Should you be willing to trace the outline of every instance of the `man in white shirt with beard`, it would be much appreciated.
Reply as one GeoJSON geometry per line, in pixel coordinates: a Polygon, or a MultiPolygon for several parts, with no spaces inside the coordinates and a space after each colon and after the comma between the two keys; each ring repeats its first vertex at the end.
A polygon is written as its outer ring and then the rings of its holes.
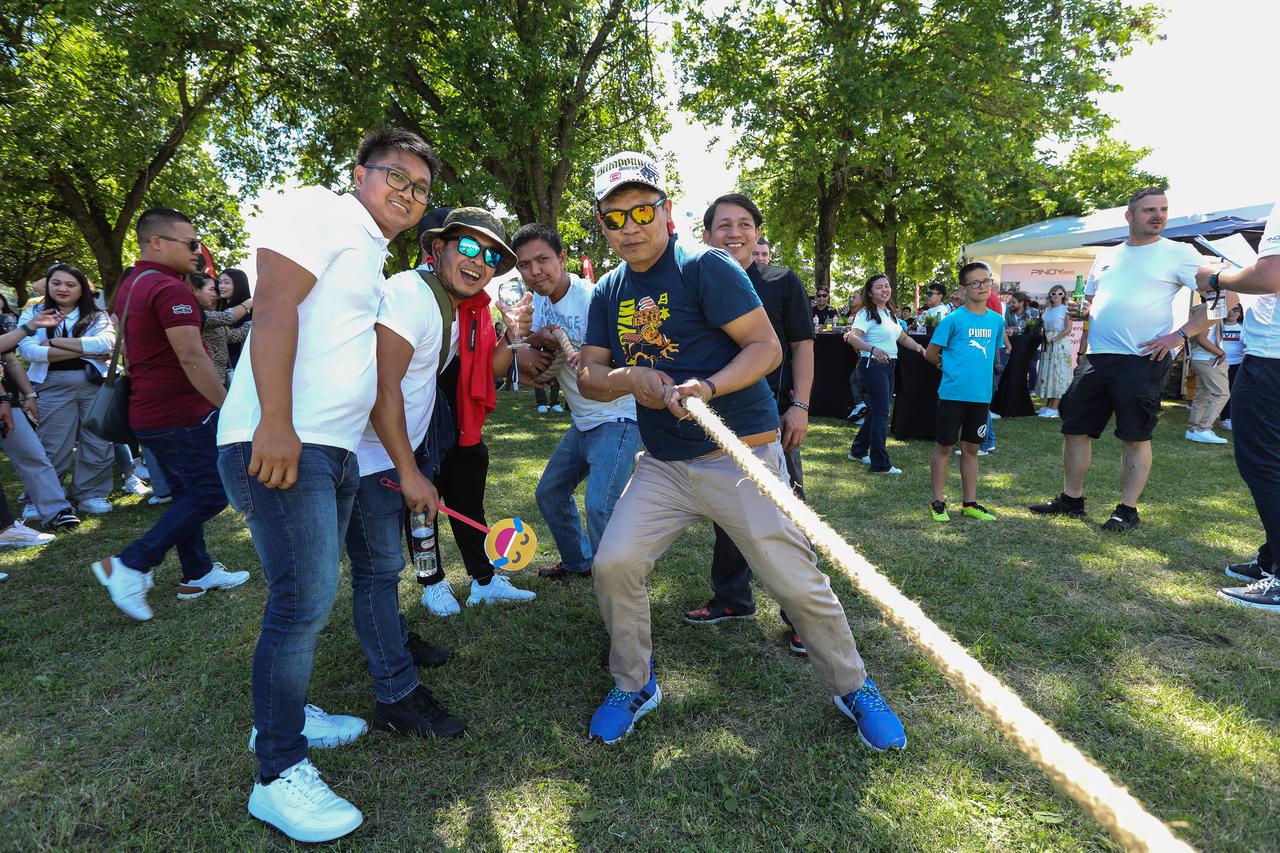
{"type": "Polygon", "coordinates": [[[539,576],[557,579],[590,577],[592,560],[617,501],[631,474],[633,461],[641,446],[634,398],[628,394],[605,403],[583,397],[577,385],[577,353],[585,334],[593,287],[565,269],[566,257],[560,236],[553,228],[533,223],[520,228],[512,238],[519,271],[526,285],[534,292],[534,334],[527,339],[530,344],[547,352],[562,349],[552,329],[562,329],[572,346],[556,375],[570,407],[572,423],[545,466],[534,496],[562,557],[554,567],[540,571],[539,576]],[[585,509],[587,518],[585,536],[575,497],[576,487],[586,479],[585,509]]]}

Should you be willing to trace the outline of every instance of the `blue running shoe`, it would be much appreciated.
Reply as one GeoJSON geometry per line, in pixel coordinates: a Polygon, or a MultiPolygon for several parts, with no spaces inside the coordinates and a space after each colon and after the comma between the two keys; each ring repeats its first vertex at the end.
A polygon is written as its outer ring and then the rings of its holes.
{"type": "Polygon", "coordinates": [[[610,691],[601,705],[594,713],[590,725],[589,738],[599,738],[606,744],[614,744],[633,731],[636,720],[658,706],[662,698],[662,693],[651,670],[651,680],[639,691],[627,692],[615,687],[610,691]]]}
{"type": "Polygon", "coordinates": [[[899,719],[888,705],[871,678],[867,677],[863,686],[858,690],[844,696],[832,697],[838,709],[856,723],[860,739],[867,746],[876,751],[883,751],[894,748],[905,749],[907,741],[904,729],[899,719]]]}

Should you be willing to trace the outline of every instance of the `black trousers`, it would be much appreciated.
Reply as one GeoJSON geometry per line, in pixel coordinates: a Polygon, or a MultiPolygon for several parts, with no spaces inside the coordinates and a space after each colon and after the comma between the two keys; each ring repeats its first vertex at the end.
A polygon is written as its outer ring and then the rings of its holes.
{"type": "Polygon", "coordinates": [[[536,405],[540,405],[553,406],[559,404],[560,390],[560,386],[557,379],[553,379],[547,388],[534,387],[536,405]]]}
{"type": "MultiPolygon", "coordinates": [[[[484,498],[489,462],[489,450],[483,441],[471,446],[455,445],[444,454],[440,469],[434,484],[446,506],[483,524],[487,524],[484,512],[484,498]]],[[[494,575],[494,570],[486,555],[484,546],[485,534],[466,524],[450,518],[450,527],[468,573],[474,579],[486,582],[494,575]]],[[[438,573],[426,582],[431,583],[444,579],[443,563],[438,561],[438,573]]]]}
{"type": "Polygon", "coordinates": [[[6,497],[2,489],[0,489],[0,530],[6,529],[14,524],[15,519],[12,513],[6,497]]]}
{"type": "MultiPolygon", "coordinates": [[[[745,558],[729,536],[717,525],[712,525],[715,533],[711,574],[713,593],[712,601],[741,613],[754,612],[755,604],[751,587],[751,570],[745,558]]],[[[784,454],[792,490],[803,500],[804,496],[800,470],[799,447],[784,454]]],[[[783,612],[782,616],[785,622],[787,617],[783,612]]]]}
{"type": "Polygon", "coordinates": [[[1265,532],[1266,541],[1259,547],[1259,566],[1276,566],[1274,549],[1280,546],[1280,359],[1246,356],[1239,368],[1231,394],[1234,448],[1236,461],[1242,478],[1249,487],[1265,532]]]}

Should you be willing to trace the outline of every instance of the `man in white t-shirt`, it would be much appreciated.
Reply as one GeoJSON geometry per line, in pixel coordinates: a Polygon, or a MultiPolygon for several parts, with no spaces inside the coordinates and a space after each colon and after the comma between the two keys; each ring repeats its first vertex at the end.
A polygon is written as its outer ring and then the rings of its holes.
{"type": "Polygon", "coordinates": [[[1252,266],[1241,269],[1202,270],[1197,278],[1202,290],[1209,294],[1220,288],[1230,294],[1229,304],[1235,302],[1235,293],[1244,309],[1243,332],[1246,353],[1231,387],[1231,413],[1236,461],[1242,477],[1250,489],[1267,537],[1253,560],[1228,566],[1227,575],[1252,582],[1248,586],[1220,589],[1219,596],[1236,604],[1280,613],[1280,574],[1277,570],[1275,549],[1280,548],[1280,312],[1276,303],[1280,300],[1280,203],[1273,207],[1258,249],[1258,261],[1252,266]]]}
{"type": "Polygon", "coordinates": [[[538,506],[557,545],[561,559],[554,567],[539,571],[539,576],[560,579],[591,576],[592,560],[619,496],[631,475],[633,460],[641,446],[634,398],[629,394],[607,402],[588,399],[579,390],[577,380],[577,349],[583,344],[592,292],[591,286],[566,270],[566,256],[560,235],[550,226],[529,223],[518,230],[511,240],[517,256],[517,267],[526,285],[533,291],[533,333],[527,340],[533,346],[552,353],[562,348],[551,330],[556,326],[566,334],[572,346],[556,375],[570,407],[572,422],[549,459],[540,478],[535,494],[538,506]],[[585,535],[574,493],[585,478],[586,531],[585,535]]]}
{"type": "Polygon", "coordinates": [[[946,300],[947,294],[945,286],[935,282],[926,289],[926,306],[922,316],[929,317],[935,317],[939,321],[952,311],[952,307],[946,300]]]}
{"type": "MultiPolygon", "coordinates": [[[[257,251],[256,321],[220,415],[218,466],[230,503],[245,516],[268,583],[268,596],[253,665],[254,747],[260,770],[249,801],[249,812],[297,841],[328,841],[353,831],[364,819],[356,807],[331,791],[307,759],[309,746],[332,747],[358,738],[368,727],[359,717],[333,717],[306,702],[316,645],[334,604],[339,577],[339,553],[360,480],[356,452],[377,393],[375,326],[383,291],[382,271],[389,241],[422,217],[440,161],[428,143],[409,131],[390,129],[368,134],[357,151],[352,194],[338,195],[317,186],[289,193],[266,224],[257,251]]],[[[378,634],[400,638],[400,626],[376,625],[378,634]]]]}
{"type": "MultiPolygon", "coordinates": [[[[1149,187],[1132,194],[1125,216],[1130,228],[1127,241],[1096,259],[1085,290],[1090,321],[1088,366],[1077,373],[1060,406],[1064,444],[1064,492],[1047,502],[1029,507],[1038,514],[1064,514],[1077,517],[1085,515],[1083,489],[1092,454],[1092,441],[1099,438],[1114,413],[1116,421],[1115,436],[1122,441],[1122,499],[1101,529],[1119,531],[1138,528],[1140,521],[1136,506],[1148,478],[1152,461],[1151,437],[1159,417],[1161,396],[1173,365],[1169,348],[1156,343],[1175,329],[1176,301],[1183,288],[1194,289],[1201,259],[1193,247],[1161,237],[1168,219],[1168,203],[1163,188],[1149,187]]],[[[1186,346],[1185,336],[1179,336],[1179,345],[1186,346]]]]}

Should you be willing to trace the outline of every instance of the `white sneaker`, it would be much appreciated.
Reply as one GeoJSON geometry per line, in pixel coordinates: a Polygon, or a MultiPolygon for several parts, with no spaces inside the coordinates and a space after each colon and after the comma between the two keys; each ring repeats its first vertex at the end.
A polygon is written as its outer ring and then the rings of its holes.
{"type": "Polygon", "coordinates": [[[22,521],[28,525],[40,523],[41,519],[39,512],[33,504],[25,504],[22,514],[22,521]]]}
{"type": "Polygon", "coordinates": [[[236,587],[246,582],[251,574],[247,571],[230,572],[219,562],[214,562],[210,571],[200,578],[183,582],[178,586],[177,598],[183,600],[191,600],[201,597],[205,592],[215,589],[228,589],[236,587]]]}
{"type": "Polygon", "coordinates": [[[26,526],[21,520],[16,520],[12,525],[0,532],[0,547],[26,547],[47,545],[56,538],[51,534],[40,532],[26,526]]]}
{"type": "MultiPolygon", "coordinates": [[[[331,715],[314,705],[308,703],[304,708],[304,723],[302,734],[307,740],[309,748],[324,749],[338,747],[354,741],[368,731],[368,724],[362,718],[346,715],[331,715]]],[[[255,749],[257,731],[255,726],[251,731],[248,747],[251,752],[255,749]]]]}
{"type": "Polygon", "coordinates": [[[852,451],[847,452],[847,458],[851,461],[858,461],[864,464],[870,464],[870,456],[868,455],[860,457],[854,455],[852,451]]]}
{"type": "Polygon", "coordinates": [[[7,573],[1,572],[0,573],[0,582],[3,582],[7,580],[9,576],[7,573]]]}
{"type": "Polygon", "coordinates": [[[1059,418],[1059,414],[1057,410],[1044,407],[1038,412],[1037,416],[1041,418],[1050,419],[1055,419],[1059,418]]]}
{"type": "Polygon", "coordinates": [[[305,758],[286,770],[274,781],[267,785],[255,782],[248,804],[249,814],[276,828],[294,840],[308,843],[327,842],[348,834],[360,826],[363,820],[361,812],[351,803],[335,794],[321,778],[317,769],[305,758]]]}
{"type": "Polygon", "coordinates": [[[122,491],[127,494],[142,496],[146,496],[152,494],[152,489],[135,474],[127,477],[122,487],[122,491]]]}
{"type": "Polygon", "coordinates": [[[540,414],[547,414],[549,410],[548,406],[544,405],[537,405],[537,412],[540,414]]]}
{"type": "Polygon", "coordinates": [[[79,510],[85,513],[100,515],[110,513],[113,507],[108,501],[102,498],[90,498],[90,499],[79,501],[77,505],[79,510]]]}
{"type": "Polygon", "coordinates": [[[1001,415],[992,411],[989,413],[991,418],[994,420],[997,420],[1001,419],[1001,415]]]}
{"type": "Polygon", "coordinates": [[[1232,423],[1231,419],[1226,419],[1221,421],[1221,426],[1228,431],[1232,431],[1232,423]]]}
{"type": "Polygon", "coordinates": [[[893,475],[900,475],[904,472],[895,466],[891,466],[890,468],[884,471],[870,471],[874,474],[893,475]]]}
{"type": "MultiPolygon", "coordinates": [[[[984,457],[990,454],[991,451],[985,450],[978,448],[977,455],[981,457],[984,457]]],[[[958,447],[953,454],[956,456],[961,456],[962,452],[958,447]]]]}
{"type": "Polygon", "coordinates": [[[151,573],[138,571],[128,567],[117,557],[113,556],[107,560],[93,563],[91,569],[101,584],[108,589],[112,601],[125,614],[138,621],[147,621],[153,618],[153,614],[146,600],[146,594],[155,585],[151,573]]]}
{"type": "Polygon", "coordinates": [[[427,608],[430,614],[435,616],[444,617],[460,613],[461,608],[450,588],[447,580],[441,580],[425,587],[421,599],[423,606],[427,608]]]}
{"type": "Polygon", "coordinates": [[[488,585],[480,585],[476,580],[472,581],[470,594],[466,602],[468,606],[483,604],[487,605],[506,602],[521,602],[536,599],[536,593],[528,590],[522,590],[513,586],[508,578],[502,576],[494,575],[488,585]]]}
{"type": "Polygon", "coordinates": [[[147,501],[148,505],[162,505],[170,503],[173,499],[171,495],[167,495],[161,496],[153,494],[147,501]]]}
{"type": "Polygon", "coordinates": [[[134,459],[134,475],[140,479],[148,482],[150,478],[149,470],[142,456],[134,459]]]}
{"type": "Polygon", "coordinates": [[[1228,440],[1217,435],[1210,429],[1197,431],[1189,430],[1185,434],[1186,439],[1197,443],[1216,444],[1228,444],[1228,440]]]}
{"type": "Polygon", "coordinates": [[[551,407],[551,411],[555,413],[564,413],[564,409],[561,405],[557,404],[551,407]]]}

